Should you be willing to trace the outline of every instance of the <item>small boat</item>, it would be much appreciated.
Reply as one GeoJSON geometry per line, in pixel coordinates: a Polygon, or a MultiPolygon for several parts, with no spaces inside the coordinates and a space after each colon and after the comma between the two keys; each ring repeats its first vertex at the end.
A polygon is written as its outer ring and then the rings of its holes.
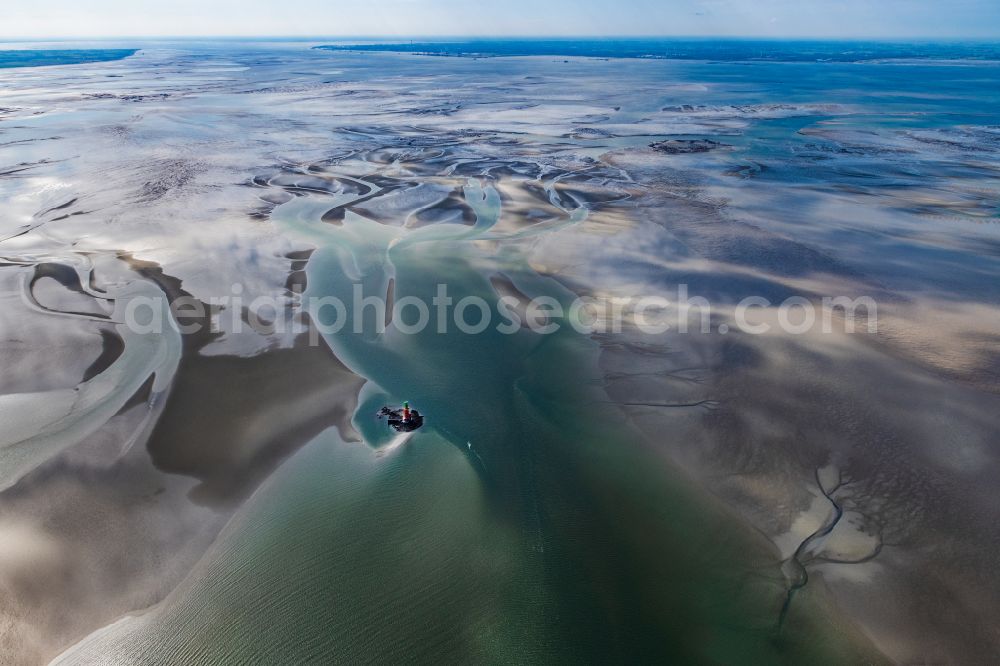
{"type": "Polygon", "coordinates": [[[423,417],[416,409],[410,410],[408,401],[404,401],[402,409],[393,409],[387,406],[383,406],[377,414],[378,419],[386,418],[389,426],[398,432],[411,432],[420,428],[423,424],[423,417]]]}

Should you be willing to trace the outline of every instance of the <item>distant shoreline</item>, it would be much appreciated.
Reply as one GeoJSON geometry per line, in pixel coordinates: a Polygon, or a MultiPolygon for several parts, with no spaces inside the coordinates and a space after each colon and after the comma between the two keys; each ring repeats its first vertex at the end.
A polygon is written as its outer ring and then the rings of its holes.
{"type": "Polygon", "coordinates": [[[82,64],[120,60],[136,54],[140,49],[25,49],[21,50],[0,50],[0,69],[47,66],[82,64]]]}

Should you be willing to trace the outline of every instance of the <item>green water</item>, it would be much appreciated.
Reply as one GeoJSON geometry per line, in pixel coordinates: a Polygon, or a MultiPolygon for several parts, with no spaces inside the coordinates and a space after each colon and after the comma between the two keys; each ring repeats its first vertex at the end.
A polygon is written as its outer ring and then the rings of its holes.
{"type": "MultiPolygon", "coordinates": [[[[162,663],[297,663],[430,661],[448,663],[867,663],[873,658],[850,628],[832,626],[834,616],[812,587],[803,592],[780,635],[775,627],[786,587],[773,548],[645,448],[637,434],[597,388],[598,345],[566,324],[549,336],[523,330],[507,336],[490,327],[481,334],[438,333],[434,325],[410,336],[392,328],[377,335],[375,312],[369,312],[358,334],[350,311],[344,327],[324,340],[349,367],[369,380],[354,421],[367,444],[347,444],[329,430],[283,466],[241,510],[195,573],[157,611],[121,622],[88,640],[73,659],[99,661],[101,655],[161,655],[162,663]],[[428,418],[425,427],[408,438],[393,437],[373,416],[378,405],[409,399],[428,418]]],[[[350,198],[309,194],[276,208],[271,218],[283,232],[314,243],[305,296],[336,296],[350,304],[354,284],[361,283],[366,296],[384,296],[391,278],[396,299],[414,295],[429,303],[442,282],[456,301],[472,294],[497,304],[488,276],[500,270],[527,296],[547,295],[564,302],[571,296],[555,282],[531,272],[515,244],[485,247],[473,241],[488,237],[500,205],[488,191],[469,189],[481,221],[473,227],[445,224],[414,231],[384,226],[349,213],[341,226],[319,222],[323,211],[350,198]]],[[[317,320],[330,325],[329,315],[318,310],[317,320]]]]}

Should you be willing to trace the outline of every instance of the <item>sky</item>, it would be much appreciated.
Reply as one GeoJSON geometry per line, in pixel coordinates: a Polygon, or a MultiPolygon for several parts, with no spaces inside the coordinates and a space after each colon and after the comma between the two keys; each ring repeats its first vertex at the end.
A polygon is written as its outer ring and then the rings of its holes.
{"type": "Polygon", "coordinates": [[[0,0],[0,38],[155,36],[695,36],[816,37],[851,38],[878,37],[971,38],[1000,39],[1000,0],[423,0],[206,0],[0,0]]]}

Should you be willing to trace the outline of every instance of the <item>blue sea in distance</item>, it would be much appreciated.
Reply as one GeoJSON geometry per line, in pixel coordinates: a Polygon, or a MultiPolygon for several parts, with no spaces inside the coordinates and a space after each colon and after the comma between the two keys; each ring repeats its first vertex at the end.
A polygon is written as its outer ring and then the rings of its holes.
{"type": "MultiPolygon", "coordinates": [[[[443,56],[470,57],[533,56],[611,58],[639,58],[731,62],[752,61],[791,62],[826,62],[841,63],[895,60],[957,60],[1000,61],[1000,43],[955,41],[930,42],[894,41],[792,40],[680,38],[635,39],[551,38],[419,40],[347,40],[339,38],[315,48],[334,51],[390,52],[443,56]]],[[[0,49],[0,68],[63,65],[117,60],[136,54],[136,48],[0,49]]],[[[281,42],[324,41],[320,39],[274,39],[281,42]]],[[[219,39],[216,45],[229,46],[234,40],[219,39]]],[[[166,40],[184,45],[191,40],[166,40]]],[[[165,40],[143,40],[155,44],[165,40]]]]}
{"type": "Polygon", "coordinates": [[[428,55],[492,57],[501,56],[565,56],[615,58],[647,58],[720,61],[849,62],[906,59],[969,60],[1000,60],[1000,43],[972,42],[890,42],[844,41],[705,39],[473,39],[458,41],[385,41],[321,46],[317,48],[332,50],[376,51],[419,53],[428,55]]]}

